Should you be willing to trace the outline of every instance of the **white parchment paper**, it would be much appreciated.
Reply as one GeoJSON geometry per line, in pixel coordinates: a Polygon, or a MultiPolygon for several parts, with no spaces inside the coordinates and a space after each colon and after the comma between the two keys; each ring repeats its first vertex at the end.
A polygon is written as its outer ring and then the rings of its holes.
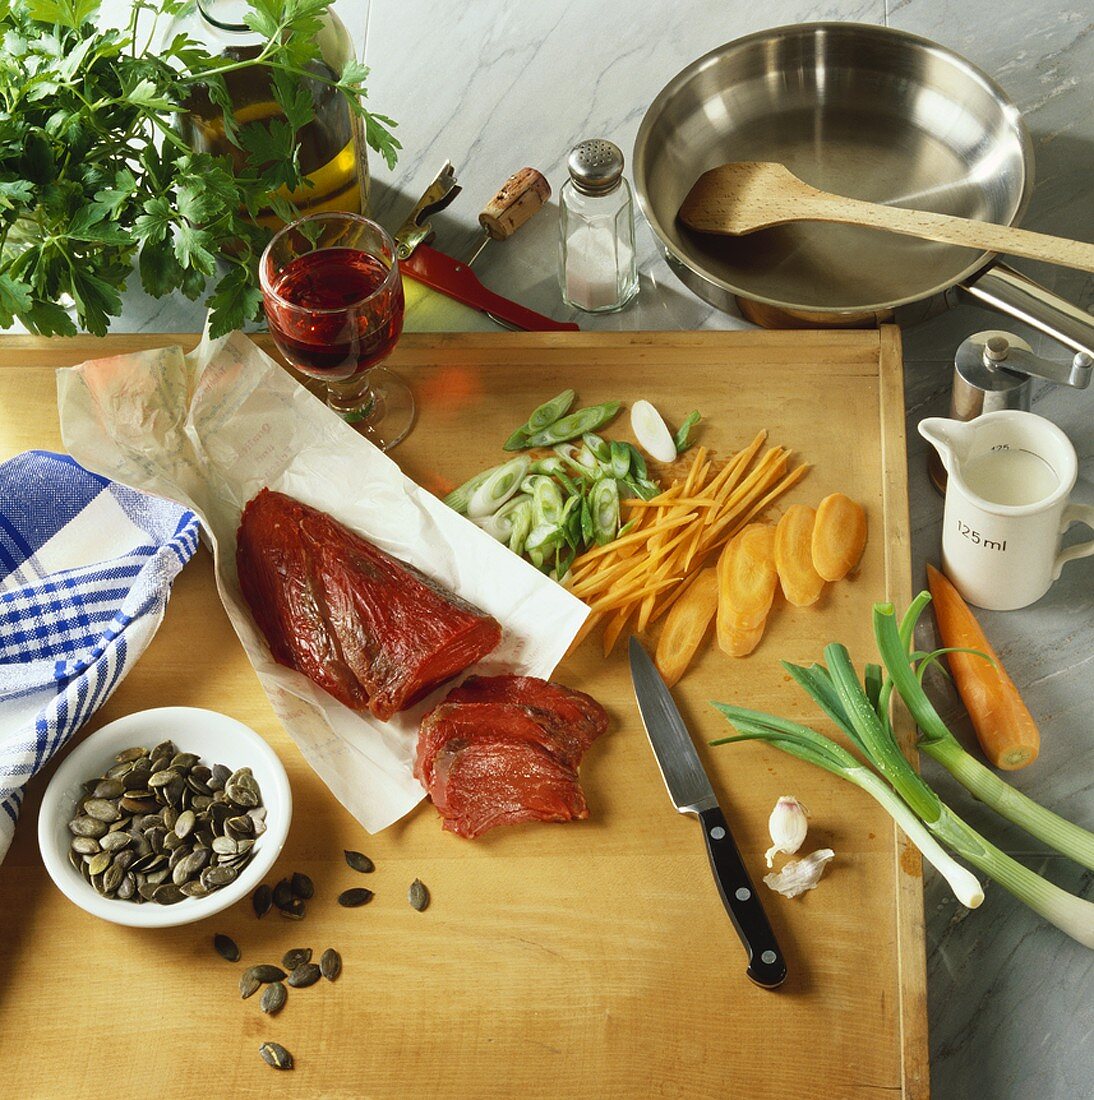
{"type": "Polygon", "coordinates": [[[498,619],[504,634],[499,648],[472,671],[550,676],[589,611],[585,605],[403,475],[396,463],[355,432],[239,332],[214,341],[205,340],[188,356],[175,347],[92,361],[57,372],[61,430],[66,449],[84,467],[128,485],[178,501],[198,513],[214,549],[217,588],[234,627],[277,714],[313,768],[364,827],[373,833],[405,815],[425,794],[410,770],[420,715],[446,693],[451,684],[387,723],[345,707],[301,674],[275,663],[243,600],[235,567],[236,535],[243,506],[263,487],[278,490],[327,512],[392,555],[411,564],[498,619]]]}

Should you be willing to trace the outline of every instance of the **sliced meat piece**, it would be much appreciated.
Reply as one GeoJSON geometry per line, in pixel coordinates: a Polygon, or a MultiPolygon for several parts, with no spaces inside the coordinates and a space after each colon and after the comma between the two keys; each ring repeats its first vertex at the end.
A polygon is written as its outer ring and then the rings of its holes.
{"type": "Polygon", "coordinates": [[[568,738],[580,740],[582,747],[573,762],[576,766],[588,746],[608,728],[608,717],[603,708],[589,695],[555,682],[532,677],[499,675],[489,677],[471,676],[447,695],[445,703],[467,702],[472,703],[493,702],[512,703],[533,708],[555,732],[565,729],[568,738]]]}
{"type": "Polygon", "coordinates": [[[537,710],[512,703],[451,703],[446,700],[424,718],[419,730],[414,774],[432,794],[434,781],[435,761],[438,754],[451,740],[467,743],[503,738],[527,741],[540,747],[568,766],[575,769],[585,749],[584,739],[561,728],[555,728],[560,724],[537,710]]]}
{"type": "Polygon", "coordinates": [[[392,557],[326,514],[280,493],[263,490],[247,505],[241,521],[237,562],[244,594],[278,661],[305,673],[348,705],[367,709],[385,721],[491,652],[502,638],[498,622],[414,569],[392,557]],[[317,674],[316,662],[307,650],[319,648],[316,639],[324,639],[327,653],[338,653],[338,675],[317,674]],[[312,596],[306,605],[293,597],[302,587],[312,596]],[[269,577],[261,586],[242,578],[269,577]],[[270,550],[271,532],[277,548],[270,550]]]}
{"type": "Polygon", "coordinates": [[[459,738],[450,739],[437,755],[432,796],[435,805],[442,816],[444,829],[469,839],[498,826],[533,821],[561,822],[588,817],[588,809],[574,769],[537,744],[527,740],[515,740],[499,737],[465,742],[459,738]]]}

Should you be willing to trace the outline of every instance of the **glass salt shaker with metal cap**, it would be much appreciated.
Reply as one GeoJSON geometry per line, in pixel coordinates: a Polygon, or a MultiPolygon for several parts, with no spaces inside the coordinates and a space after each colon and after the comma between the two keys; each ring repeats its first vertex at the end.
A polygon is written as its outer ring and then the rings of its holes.
{"type": "Polygon", "coordinates": [[[629,182],[623,177],[624,157],[618,146],[607,140],[593,139],[581,142],[571,150],[568,160],[569,178],[560,191],[560,231],[559,274],[562,296],[567,305],[589,312],[611,312],[623,308],[636,294],[638,287],[635,251],[633,201],[629,182]]]}

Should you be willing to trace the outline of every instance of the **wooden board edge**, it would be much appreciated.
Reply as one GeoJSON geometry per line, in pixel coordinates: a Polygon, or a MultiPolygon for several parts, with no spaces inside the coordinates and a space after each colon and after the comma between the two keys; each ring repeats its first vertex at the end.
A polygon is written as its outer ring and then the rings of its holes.
{"type": "MultiPolygon", "coordinates": [[[[922,857],[894,823],[894,844],[896,895],[896,937],[898,962],[903,1096],[908,1100],[927,1100],[930,1088],[922,857]]],[[[880,327],[879,398],[882,449],[884,529],[889,535],[886,547],[886,594],[902,611],[912,599],[911,552],[902,346],[900,329],[893,324],[880,327]]],[[[913,761],[916,757],[914,725],[904,708],[898,708],[894,718],[897,734],[906,753],[913,761]]]]}

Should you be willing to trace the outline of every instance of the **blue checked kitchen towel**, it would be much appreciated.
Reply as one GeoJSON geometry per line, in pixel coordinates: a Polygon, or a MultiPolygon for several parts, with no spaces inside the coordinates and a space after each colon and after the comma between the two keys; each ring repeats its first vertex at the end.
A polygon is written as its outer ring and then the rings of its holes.
{"type": "Polygon", "coordinates": [[[0,862],[10,844],[27,780],[35,774],[108,697],[145,649],[162,620],[173,579],[197,549],[199,524],[193,513],[172,502],[140,493],[86,471],[67,456],[31,450],[0,465],[0,862]]]}

